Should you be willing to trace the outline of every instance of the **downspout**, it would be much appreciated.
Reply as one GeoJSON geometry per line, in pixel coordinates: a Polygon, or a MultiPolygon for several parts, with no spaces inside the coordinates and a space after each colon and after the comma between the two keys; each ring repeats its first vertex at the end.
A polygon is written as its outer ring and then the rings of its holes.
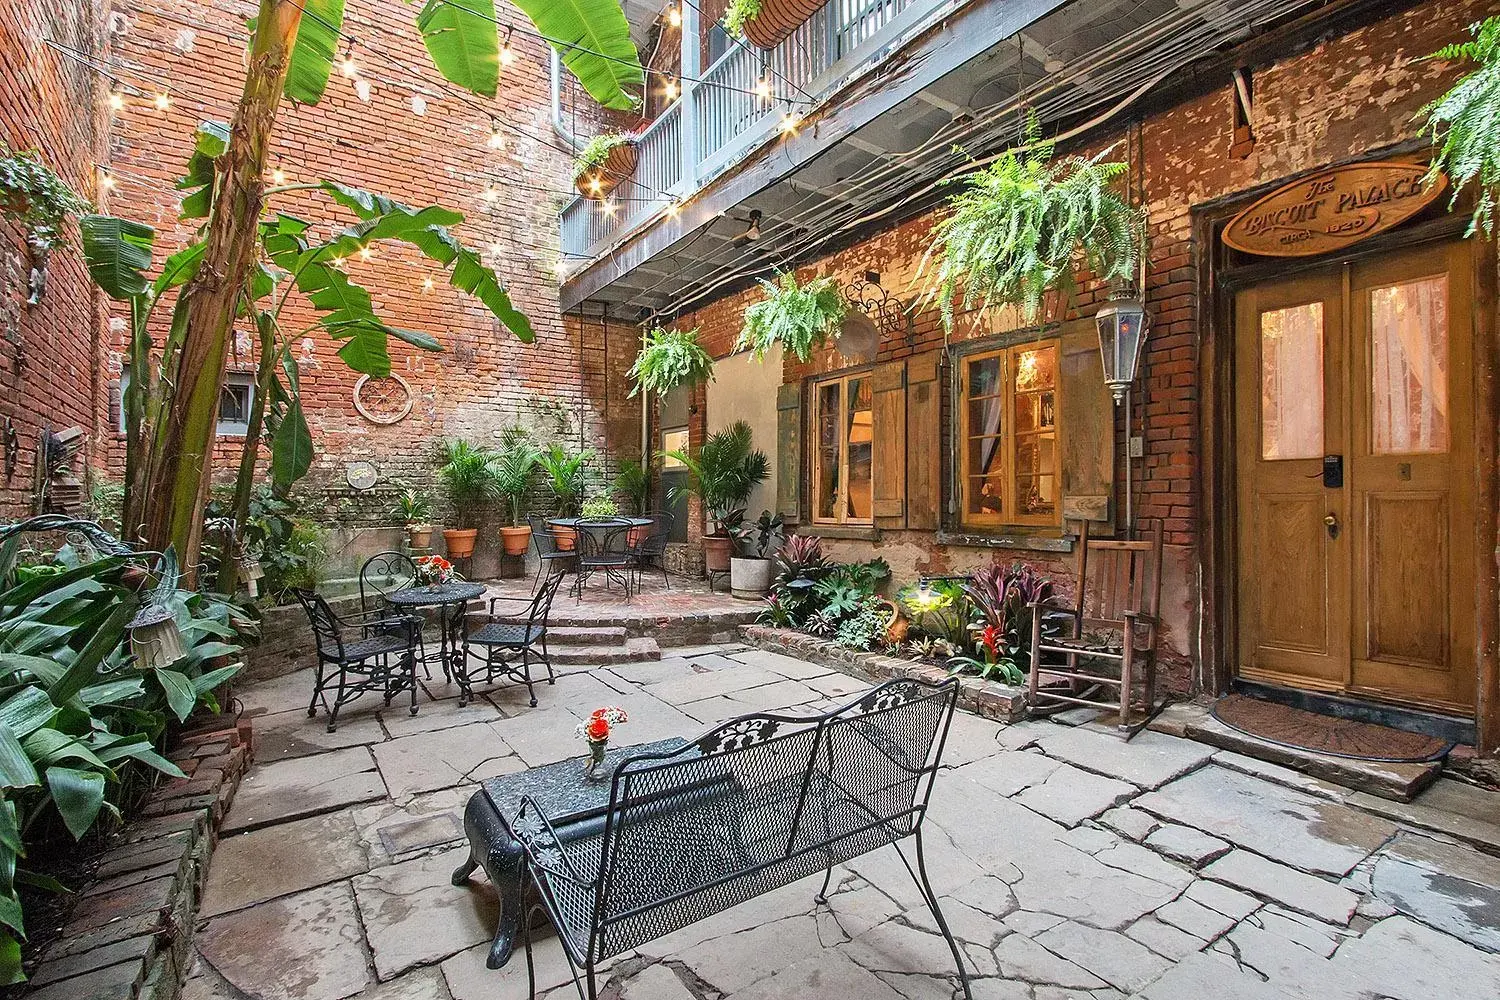
{"type": "Polygon", "coordinates": [[[574,150],[580,150],[583,144],[566,125],[563,118],[561,98],[562,64],[558,49],[552,48],[550,63],[550,81],[551,121],[555,132],[574,150]]]}

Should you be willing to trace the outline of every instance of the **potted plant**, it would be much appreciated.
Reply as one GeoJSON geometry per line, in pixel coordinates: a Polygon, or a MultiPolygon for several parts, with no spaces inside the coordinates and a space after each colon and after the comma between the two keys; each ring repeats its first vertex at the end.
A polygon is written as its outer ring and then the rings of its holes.
{"type": "Polygon", "coordinates": [[[507,555],[524,556],[530,544],[531,528],[521,522],[521,504],[532,486],[538,459],[538,452],[528,441],[518,440],[500,454],[495,463],[498,491],[506,499],[511,523],[500,528],[503,550],[507,555]]]}
{"type": "Polygon", "coordinates": [[[485,506],[499,496],[499,484],[497,472],[497,456],[490,450],[461,440],[449,439],[441,443],[438,477],[448,496],[453,509],[457,526],[443,531],[446,553],[451,558],[466,558],[472,555],[478,532],[478,519],[485,506]]]}
{"type": "Polygon", "coordinates": [[[848,308],[832,277],[824,276],[801,286],[792,272],[782,272],[774,282],[763,280],[759,282],[767,298],[748,307],[744,315],[744,325],[735,346],[736,351],[751,349],[758,361],[778,342],[804,364],[810,360],[812,350],[822,344],[830,335],[836,336],[848,308]]]}
{"type": "MultiPolygon", "coordinates": [[[[616,492],[628,499],[636,515],[645,516],[650,509],[653,490],[654,462],[650,465],[628,459],[622,461],[614,484],[616,492]]],[[[630,527],[628,534],[628,543],[632,548],[638,545],[647,533],[648,525],[630,527]]]]}
{"type": "Polygon", "coordinates": [[[633,398],[643,389],[663,396],[682,385],[696,385],[713,379],[713,358],[699,341],[699,330],[665,330],[657,326],[646,335],[642,348],[629,372],[629,376],[635,383],[628,397],[633,398]]]}
{"type": "Polygon", "coordinates": [[[1112,188],[1112,182],[1127,171],[1126,163],[1105,161],[1112,147],[1090,158],[1070,156],[1054,162],[1054,144],[1041,141],[1034,123],[1028,129],[1027,142],[965,178],[963,189],[948,200],[949,213],[936,225],[929,255],[938,255],[934,294],[939,295],[944,326],[952,328],[954,302],[962,285],[964,308],[984,308],[993,303],[1017,305],[1028,321],[1037,316],[1047,291],[1071,282],[1076,263],[1085,262],[1092,275],[1105,282],[1133,281],[1143,239],[1143,215],[1112,188]]]}
{"type": "Polygon", "coordinates": [[[428,520],[430,512],[430,504],[427,498],[411,488],[406,488],[397,496],[392,513],[404,524],[407,535],[408,545],[413,549],[424,549],[430,546],[432,528],[428,520]]]}
{"type": "Polygon", "coordinates": [[[759,48],[771,49],[787,38],[824,5],[822,0],[732,0],[723,18],[724,29],[733,36],[746,38],[759,48]]]}
{"type": "Polygon", "coordinates": [[[760,599],[769,591],[773,579],[775,565],[771,557],[782,541],[783,516],[765,509],[754,523],[741,522],[733,532],[737,550],[730,558],[731,593],[737,598],[760,599]]]}
{"type": "Polygon", "coordinates": [[[601,201],[635,171],[638,155],[634,135],[612,132],[598,135],[590,139],[575,159],[573,174],[575,185],[584,197],[601,201]]]}
{"type": "Polygon", "coordinates": [[[582,503],[580,507],[580,517],[592,519],[617,517],[620,512],[617,502],[610,496],[606,494],[602,494],[590,498],[582,503]]]}
{"type": "MultiPolygon", "coordinates": [[[[688,470],[687,492],[700,498],[711,520],[711,530],[703,539],[706,571],[713,573],[729,571],[733,540],[728,531],[743,515],[743,508],[753,488],[769,478],[769,463],[764,453],[753,449],[749,424],[743,420],[710,435],[695,456],[682,451],[670,452],[669,456],[683,463],[688,470]]],[[[675,499],[676,487],[669,501],[675,499]]]]}
{"type": "MultiPolygon", "coordinates": [[[[560,444],[554,443],[540,454],[538,461],[547,485],[555,499],[554,517],[569,517],[575,514],[584,487],[586,463],[592,458],[592,452],[587,450],[572,454],[560,444]]],[[[554,530],[558,548],[562,550],[574,549],[577,534],[572,528],[559,526],[554,530]]]]}

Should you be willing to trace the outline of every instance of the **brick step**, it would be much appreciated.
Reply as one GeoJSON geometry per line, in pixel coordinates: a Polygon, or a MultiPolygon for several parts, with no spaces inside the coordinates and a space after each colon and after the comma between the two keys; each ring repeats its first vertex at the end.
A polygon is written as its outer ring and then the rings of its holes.
{"type": "Polygon", "coordinates": [[[616,644],[593,646],[570,645],[552,646],[549,642],[549,651],[552,661],[558,665],[594,665],[652,661],[661,660],[661,650],[656,640],[649,637],[633,637],[616,644]]]}

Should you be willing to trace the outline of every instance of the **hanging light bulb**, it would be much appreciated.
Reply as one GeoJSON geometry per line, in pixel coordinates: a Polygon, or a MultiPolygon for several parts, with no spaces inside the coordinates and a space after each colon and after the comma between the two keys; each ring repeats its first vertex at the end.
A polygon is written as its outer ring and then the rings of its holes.
{"type": "Polygon", "coordinates": [[[170,102],[169,95],[164,91],[156,95],[153,102],[157,111],[166,111],[170,106],[170,102]]]}
{"type": "Polygon", "coordinates": [[[591,195],[601,195],[603,190],[602,182],[598,174],[596,173],[589,179],[589,187],[591,195]]]}
{"type": "Polygon", "coordinates": [[[284,170],[278,166],[272,172],[272,181],[274,185],[279,186],[286,184],[287,176],[284,170]]]}
{"type": "Polygon", "coordinates": [[[494,184],[489,184],[481,196],[486,204],[493,204],[499,199],[499,192],[497,188],[494,184]]]}
{"type": "Polygon", "coordinates": [[[506,144],[504,135],[497,120],[492,120],[491,125],[491,131],[486,144],[491,150],[503,150],[506,144]]]}
{"type": "Polygon", "coordinates": [[[755,95],[760,99],[764,101],[770,101],[772,94],[771,87],[771,83],[767,72],[763,69],[755,84],[754,91],[755,95]]]}
{"type": "Polygon", "coordinates": [[[374,255],[373,251],[368,245],[360,247],[358,254],[362,262],[371,260],[374,255]]]}
{"type": "Polygon", "coordinates": [[[667,19],[671,27],[676,28],[680,27],[682,23],[682,17],[681,12],[676,2],[670,2],[667,8],[667,19]]]}
{"type": "Polygon", "coordinates": [[[667,73],[663,89],[663,95],[668,101],[675,100],[678,95],[678,85],[674,76],[667,73]]]}
{"type": "Polygon", "coordinates": [[[422,291],[425,293],[429,293],[433,291],[435,287],[434,279],[428,277],[423,280],[422,285],[422,291]]]}
{"type": "Polygon", "coordinates": [[[613,217],[617,210],[617,206],[614,200],[611,199],[600,202],[601,211],[607,216],[613,217]]]}
{"type": "Polygon", "coordinates": [[[117,185],[117,180],[107,168],[99,167],[99,185],[102,190],[109,191],[114,189],[117,185]]]}
{"type": "Polygon", "coordinates": [[[342,269],[345,264],[345,258],[341,256],[334,256],[330,263],[336,269],[342,269]]]}
{"type": "Polygon", "coordinates": [[[508,28],[506,35],[502,43],[499,54],[499,59],[501,66],[507,68],[513,65],[516,59],[515,53],[511,46],[510,42],[512,30],[508,28]]]}
{"type": "Polygon", "coordinates": [[[505,248],[503,244],[497,241],[491,244],[489,248],[490,255],[497,258],[504,255],[505,248]]]}
{"type": "Polygon", "coordinates": [[[342,75],[346,78],[352,79],[356,74],[357,70],[357,66],[353,56],[353,45],[352,41],[345,52],[340,65],[342,75]]]}
{"type": "Polygon", "coordinates": [[[111,110],[116,111],[122,110],[125,106],[125,98],[123,94],[117,91],[111,91],[108,97],[108,103],[111,110]]]}
{"type": "Polygon", "coordinates": [[[789,107],[784,113],[779,125],[779,129],[782,134],[790,135],[795,133],[800,124],[800,118],[792,108],[789,107]]]}
{"type": "Polygon", "coordinates": [[[680,201],[674,200],[666,207],[666,212],[669,217],[675,219],[679,217],[682,207],[680,201]]]}

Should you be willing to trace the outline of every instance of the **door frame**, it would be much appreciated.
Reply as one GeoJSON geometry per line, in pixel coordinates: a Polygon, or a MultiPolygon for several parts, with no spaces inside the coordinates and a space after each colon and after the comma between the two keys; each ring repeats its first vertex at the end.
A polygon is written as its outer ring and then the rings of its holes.
{"type": "MultiPolygon", "coordinates": [[[[1194,482],[1202,532],[1197,551],[1202,606],[1197,649],[1202,689],[1218,696],[1231,691],[1238,659],[1236,415],[1234,376],[1234,300],[1237,289],[1265,280],[1379,256],[1400,249],[1462,238],[1470,220],[1462,200],[1456,213],[1446,213],[1444,199],[1416,221],[1375,236],[1336,254],[1239,263],[1219,238],[1229,220],[1257,198],[1299,178],[1340,164],[1323,164],[1314,168],[1192,207],[1197,299],[1200,304],[1197,376],[1200,394],[1197,426],[1201,451],[1194,482]]],[[[1497,256],[1495,243],[1477,237],[1468,240],[1473,270],[1473,360],[1475,491],[1476,522],[1472,550],[1475,561],[1476,737],[1481,755],[1500,748],[1500,560],[1497,556],[1497,436],[1493,431],[1500,423],[1500,349],[1496,340],[1497,256]]],[[[1423,148],[1408,142],[1399,147],[1371,151],[1351,162],[1400,156],[1423,148]]]]}

